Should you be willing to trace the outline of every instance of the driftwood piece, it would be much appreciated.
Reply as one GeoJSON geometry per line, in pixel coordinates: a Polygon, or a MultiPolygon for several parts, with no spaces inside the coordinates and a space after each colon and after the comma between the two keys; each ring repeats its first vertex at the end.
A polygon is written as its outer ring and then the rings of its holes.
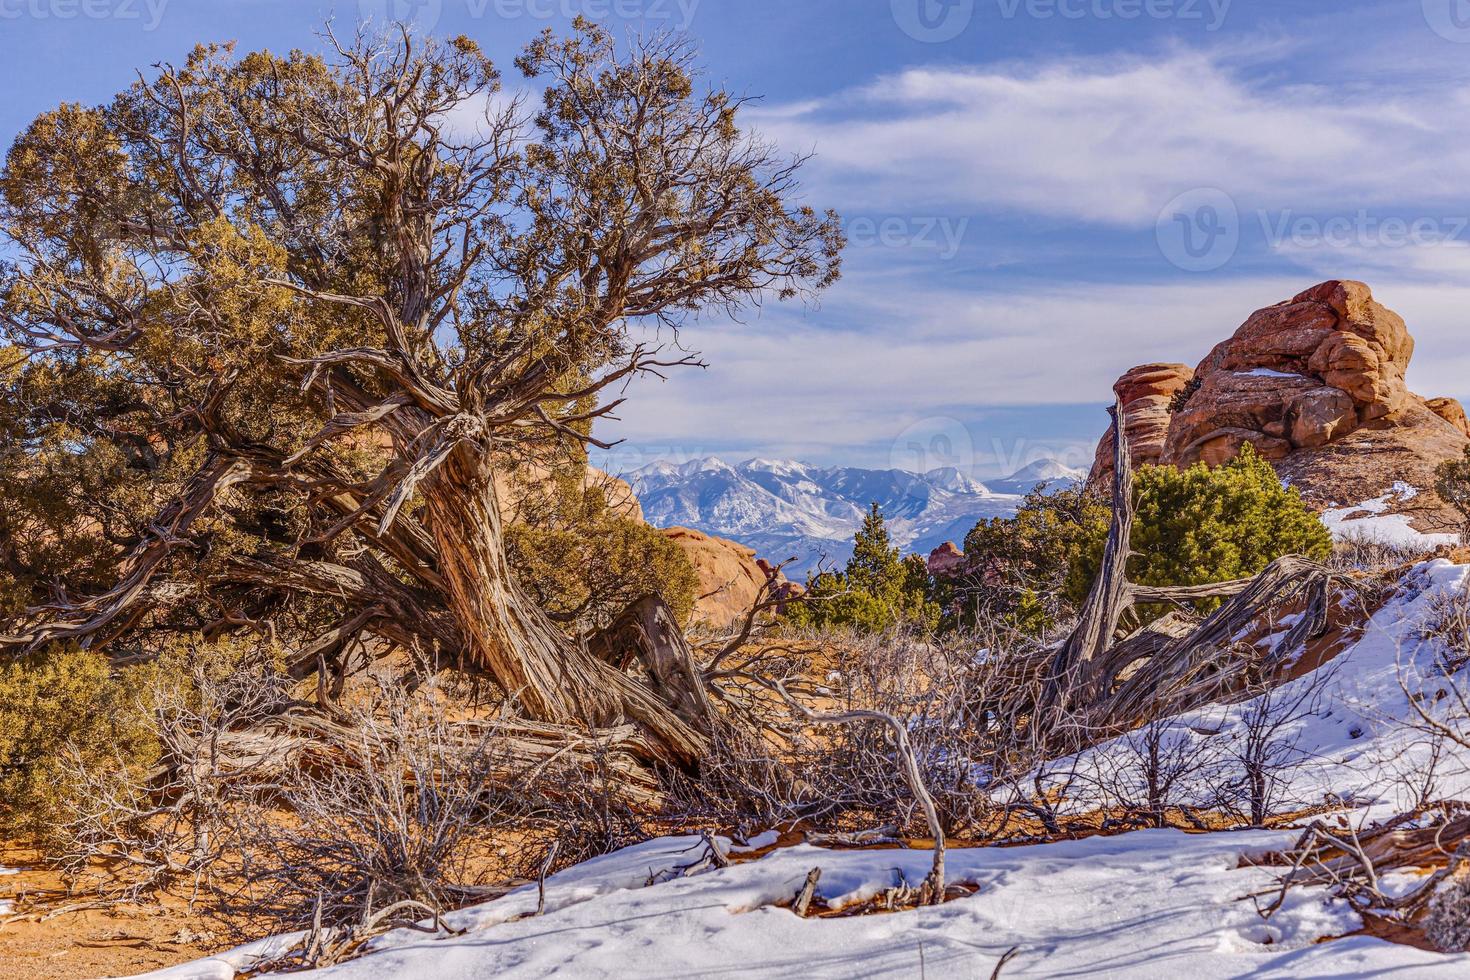
{"type": "Polygon", "coordinates": [[[1204,585],[1153,587],[1136,585],[1126,579],[1134,517],[1131,456],[1120,404],[1111,409],[1114,437],[1114,474],[1112,516],[1101,569],[1074,629],[1054,655],[1039,709],[1082,714],[1090,731],[1105,731],[1198,706],[1233,690],[1248,667],[1269,673],[1281,667],[1290,655],[1325,632],[1336,587],[1346,580],[1319,563],[1297,555],[1280,558],[1254,578],[1204,585]],[[1183,604],[1216,598],[1227,600],[1192,630],[1176,622],[1143,630],[1119,642],[1116,632],[1126,613],[1139,604],[1183,604]],[[1275,644],[1263,663],[1234,655],[1235,638],[1282,603],[1306,596],[1301,618],[1275,644]]]}
{"type": "Polygon", "coordinates": [[[815,891],[821,875],[821,867],[815,867],[807,875],[795,898],[793,905],[793,912],[799,917],[806,917],[815,894],[815,891]]]}
{"type": "Polygon", "coordinates": [[[1288,866],[1272,901],[1260,911],[1266,919],[1280,909],[1292,887],[1330,886],[1361,912],[1370,912],[1404,922],[1411,920],[1426,906],[1440,883],[1470,861],[1470,816],[1465,803],[1447,801],[1399,815],[1375,827],[1361,831],[1345,824],[1336,828],[1319,819],[1308,826],[1291,850],[1267,854],[1259,863],[1288,866]],[[1408,871],[1428,871],[1410,890],[1387,895],[1379,884],[1385,874],[1408,871]]]}
{"type": "Polygon", "coordinates": [[[882,722],[892,732],[902,771],[911,791],[924,813],[933,841],[933,861],[918,896],[921,904],[941,904],[945,894],[945,836],[936,805],[925,784],[906,726],[891,714],[871,709],[856,709],[830,714],[815,713],[791,697],[778,681],[774,685],[790,708],[805,720],[814,724],[851,724],[869,721],[882,722]]]}
{"type": "MultiPolygon", "coordinates": [[[[651,755],[646,734],[633,724],[592,731],[518,719],[468,720],[454,723],[452,728],[468,747],[482,743],[489,737],[496,739],[498,771],[491,778],[513,788],[554,765],[583,768],[605,780],[609,791],[632,806],[658,807],[664,800],[657,778],[642,761],[651,755]]],[[[222,732],[211,737],[210,744],[199,746],[199,753],[208,752],[223,776],[240,775],[259,781],[299,765],[351,765],[368,760],[354,760],[342,747],[357,744],[354,729],[313,708],[302,707],[271,717],[246,730],[222,732]]],[[[168,776],[165,768],[151,775],[158,781],[168,776]]]]}

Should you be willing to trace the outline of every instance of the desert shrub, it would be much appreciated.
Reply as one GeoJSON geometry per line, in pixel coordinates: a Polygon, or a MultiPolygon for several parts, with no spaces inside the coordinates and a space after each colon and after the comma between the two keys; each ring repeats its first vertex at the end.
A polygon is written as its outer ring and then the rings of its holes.
{"type": "Polygon", "coordinates": [[[158,757],[158,741],[139,697],[147,673],[140,667],[114,673],[103,655],[64,645],[53,645],[21,658],[0,662],[0,833],[37,836],[46,844],[54,841],[84,794],[84,784],[72,776],[74,759],[103,768],[121,778],[135,777],[158,757]]]}
{"type": "Polygon", "coordinates": [[[1412,544],[1366,534],[1351,534],[1335,540],[1330,564],[1338,570],[1377,573],[1393,571],[1430,558],[1441,552],[1441,547],[1436,545],[1412,544]]]}
{"type": "Polygon", "coordinates": [[[1457,673],[1470,659],[1470,591],[1463,589],[1455,589],[1433,597],[1421,628],[1421,636],[1438,644],[1441,650],[1440,663],[1447,673],[1457,673]]]}
{"type": "MultiPolygon", "coordinates": [[[[1133,556],[1128,569],[1132,582],[1151,586],[1207,584],[1254,576],[1275,559],[1294,553],[1325,562],[1333,550],[1332,536],[1294,488],[1285,487],[1269,463],[1247,445],[1236,459],[1214,469],[1201,463],[1184,470],[1166,466],[1141,468],[1135,481],[1136,518],[1132,539],[1133,556]]],[[[1075,603],[1085,598],[1100,565],[1107,526],[1093,526],[1091,540],[1069,572],[1068,594],[1075,603]]]]}
{"type": "Polygon", "coordinates": [[[1461,875],[1451,878],[1439,886],[1429,904],[1423,925],[1426,938],[1437,948],[1445,952],[1461,952],[1470,949],[1470,877],[1461,875]]]}
{"type": "Polygon", "coordinates": [[[981,521],[966,537],[963,550],[969,560],[964,570],[938,586],[949,594],[940,601],[946,612],[946,624],[966,630],[982,623],[1001,623],[1028,635],[1043,635],[1072,613],[1066,587],[1070,570],[1100,532],[1105,535],[1109,516],[1105,501],[1079,487],[1049,494],[1044,487],[1032,491],[1014,516],[981,521]]]}
{"type": "MultiPolygon", "coordinates": [[[[1004,705],[1016,696],[1015,664],[1033,649],[991,649],[978,658],[976,633],[934,634],[911,628],[876,634],[833,628],[785,631],[761,661],[762,677],[785,677],[789,693],[822,714],[873,709],[895,717],[907,731],[925,787],[936,803],[941,822],[951,834],[984,835],[995,827],[995,773],[1016,759],[1018,731],[1004,705]]],[[[676,780],[672,795],[678,821],[685,825],[717,826],[744,835],[801,824],[816,833],[925,836],[928,828],[899,762],[889,726],[876,721],[816,725],[802,718],[763,684],[746,683],[743,695],[724,680],[712,686],[724,703],[743,702],[755,724],[717,731],[696,781],[676,780]]]]}
{"type": "Polygon", "coordinates": [[[492,777],[507,765],[493,726],[473,735],[454,725],[432,691],[409,696],[391,679],[382,680],[370,702],[347,710],[344,726],[328,735],[317,751],[299,758],[271,784],[241,795],[230,811],[232,841],[240,869],[223,904],[233,914],[268,925],[274,931],[310,926],[317,915],[326,926],[357,924],[371,913],[404,902],[417,903],[404,911],[407,922],[465,904],[484,874],[494,870],[492,832],[499,809],[516,805],[493,785],[492,777]]]}
{"type": "Polygon", "coordinates": [[[609,503],[609,486],[591,482],[569,470],[536,485],[524,496],[514,521],[507,529],[507,556],[522,585],[553,618],[580,631],[604,626],[639,598],[651,594],[661,595],[682,623],[691,614],[698,589],[698,577],[687,555],[664,535],[609,503]]]}
{"type": "Polygon", "coordinates": [[[1462,543],[1470,545],[1470,447],[1466,448],[1463,458],[1444,461],[1438,468],[1436,474],[1435,491],[1445,502],[1458,511],[1463,519],[1461,533],[1462,543]]]}
{"type": "Polygon", "coordinates": [[[880,633],[903,625],[932,631],[939,623],[940,609],[929,597],[928,571],[923,558],[916,555],[904,556],[892,544],[879,504],[873,503],[861,529],[854,536],[855,552],[842,571],[823,572],[810,577],[806,587],[810,601],[790,606],[787,616],[794,625],[820,628],[848,628],[866,633],[880,633]]]}

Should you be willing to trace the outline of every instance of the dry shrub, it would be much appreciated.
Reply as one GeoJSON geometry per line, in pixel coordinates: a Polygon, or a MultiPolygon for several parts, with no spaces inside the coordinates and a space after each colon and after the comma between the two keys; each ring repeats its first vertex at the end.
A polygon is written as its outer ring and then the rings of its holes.
{"type": "Polygon", "coordinates": [[[810,631],[785,635],[780,643],[746,655],[742,677],[724,677],[713,686],[717,700],[736,705],[747,724],[718,732],[697,781],[677,784],[678,817],[685,822],[700,821],[743,834],[799,824],[815,832],[846,833],[878,827],[922,837],[928,833],[901,770],[887,725],[877,722],[814,726],[799,722],[771,685],[779,681],[790,695],[819,714],[869,709],[893,716],[903,724],[914,749],[923,779],[949,834],[972,833],[990,820],[993,803],[989,790],[997,772],[1013,768],[1018,730],[1009,711],[1016,665],[1031,662],[1035,649],[1013,632],[955,634],[937,638],[915,631],[896,630],[875,636],[842,631],[810,631]]]}
{"type": "Polygon", "coordinates": [[[1426,545],[1413,545],[1369,534],[1350,534],[1335,541],[1332,555],[1328,563],[1334,570],[1345,572],[1385,573],[1401,570],[1409,566],[1441,555],[1446,549],[1440,546],[1426,545]]]}
{"type": "Polygon", "coordinates": [[[1461,952],[1470,949],[1470,876],[1461,875],[1449,879],[1439,887],[1430,902],[1423,923],[1425,936],[1437,948],[1445,952],[1461,952]]]}
{"type": "Polygon", "coordinates": [[[1454,674],[1470,661],[1470,590],[1457,589],[1434,596],[1421,631],[1423,638],[1436,642],[1440,648],[1440,664],[1448,674],[1454,674]]]}
{"type": "Polygon", "coordinates": [[[272,930],[355,924],[379,910],[404,902],[414,903],[409,920],[423,919],[423,908],[441,912],[464,905],[499,868],[496,830],[522,807],[496,780],[510,764],[492,726],[472,735],[451,722],[432,688],[409,695],[395,679],[382,678],[371,704],[348,708],[339,730],[267,785],[249,787],[229,810],[237,871],[223,903],[233,913],[270,924],[272,930]]]}

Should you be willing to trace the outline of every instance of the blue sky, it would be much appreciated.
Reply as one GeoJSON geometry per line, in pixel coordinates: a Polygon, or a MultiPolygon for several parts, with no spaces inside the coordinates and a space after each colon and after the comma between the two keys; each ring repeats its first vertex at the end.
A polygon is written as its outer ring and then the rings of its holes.
{"type": "Polygon", "coordinates": [[[804,183],[809,202],[841,211],[852,239],[844,280],[815,307],[769,306],[737,323],[711,319],[690,326],[683,342],[704,352],[711,368],[638,384],[619,422],[601,433],[627,439],[610,464],[623,470],[657,458],[791,456],[815,462],[919,468],[955,464],[985,478],[1046,455],[1083,465],[1102,426],[1111,380],[1130,366],[1160,359],[1194,363],[1252,312],[1329,277],[1361,278],[1407,319],[1420,347],[1409,381],[1420,394],[1470,397],[1470,0],[570,0],[0,0],[0,63],[5,66],[0,132],[7,144],[34,115],[62,101],[101,102],[157,60],[180,60],[195,41],[237,39],[244,49],[313,47],[322,22],[410,16],[439,33],[471,33],[505,66],[531,35],[582,12],[617,29],[683,29],[697,40],[712,79],[763,99],[747,121],[790,151],[816,151],[804,183]]]}

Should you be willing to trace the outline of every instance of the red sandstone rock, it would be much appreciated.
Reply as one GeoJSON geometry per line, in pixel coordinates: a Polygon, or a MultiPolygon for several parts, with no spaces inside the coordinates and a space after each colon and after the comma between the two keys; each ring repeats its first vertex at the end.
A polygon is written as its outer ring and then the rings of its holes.
{"type": "MultiPolygon", "coordinates": [[[[1326,508],[1375,499],[1400,481],[1422,492],[1400,503],[1424,530],[1443,530],[1448,511],[1432,492],[1435,468],[1442,460],[1459,456],[1470,441],[1470,425],[1463,407],[1453,399],[1424,400],[1408,391],[1404,378],[1416,346],[1401,317],[1376,302],[1366,284],[1332,280],[1307,290],[1290,300],[1255,312],[1229,339],[1216,346],[1192,373],[1182,366],[1148,365],[1128,371],[1114,387],[1122,399],[1135,463],[1160,463],[1184,467],[1200,461],[1213,466],[1229,461],[1249,442],[1313,504],[1326,508]],[[1174,415],[1168,413],[1168,401],[1191,380],[1197,387],[1174,415]]],[[[1099,445],[1094,481],[1111,470],[1111,435],[1099,445]]]]}

